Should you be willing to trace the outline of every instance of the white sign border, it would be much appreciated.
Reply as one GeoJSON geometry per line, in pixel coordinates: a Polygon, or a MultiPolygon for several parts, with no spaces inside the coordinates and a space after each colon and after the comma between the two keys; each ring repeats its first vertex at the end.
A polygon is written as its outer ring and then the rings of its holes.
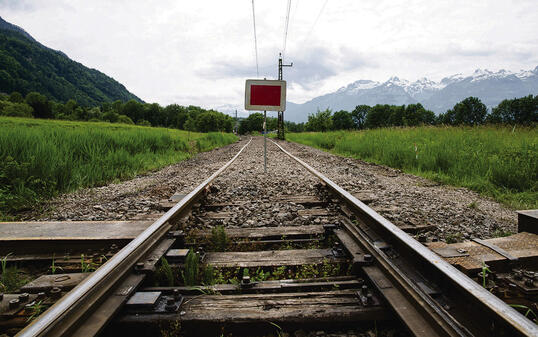
{"type": "Polygon", "coordinates": [[[245,110],[264,111],[285,111],[286,105],[286,81],[272,80],[247,79],[245,83],[245,110]],[[281,86],[281,96],[280,105],[278,106],[253,105],[249,104],[250,100],[250,87],[253,85],[269,85],[274,86],[276,85],[281,86]]]}

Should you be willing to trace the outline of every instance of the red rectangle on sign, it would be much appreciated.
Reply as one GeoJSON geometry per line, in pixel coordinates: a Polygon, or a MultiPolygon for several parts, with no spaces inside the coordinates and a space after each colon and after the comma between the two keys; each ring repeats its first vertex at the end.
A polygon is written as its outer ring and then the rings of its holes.
{"type": "Polygon", "coordinates": [[[268,105],[279,106],[281,101],[281,86],[269,85],[252,85],[251,88],[250,105],[268,105]]]}

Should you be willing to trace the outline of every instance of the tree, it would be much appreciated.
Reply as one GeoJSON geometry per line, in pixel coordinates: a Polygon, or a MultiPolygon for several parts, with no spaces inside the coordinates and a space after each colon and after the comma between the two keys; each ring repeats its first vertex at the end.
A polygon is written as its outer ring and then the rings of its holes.
{"type": "Polygon", "coordinates": [[[20,117],[33,118],[33,113],[32,115],[33,109],[27,104],[23,103],[19,103],[5,102],[5,104],[0,105],[0,115],[15,117],[20,117]]]}
{"type": "Polygon", "coordinates": [[[538,123],[538,96],[529,95],[525,97],[503,100],[497,107],[493,108],[492,113],[488,116],[487,121],[493,123],[520,124],[538,123]]]}
{"type": "Polygon", "coordinates": [[[40,94],[36,92],[29,92],[25,99],[26,103],[31,106],[34,112],[34,116],[38,118],[54,118],[51,105],[46,96],[40,94]]]}
{"type": "Polygon", "coordinates": [[[367,105],[357,105],[353,111],[351,113],[352,118],[356,128],[359,129],[363,129],[365,126],[366,117],[369,112],[371,109],[371,107],[367,105]]]}
{"type": "MultiPolygon", "coordinates": [[[[134,100],[130,100],[124,104],[120,110],[121,111],[117,111],[115,110],[114,112],[128,116],[132,121],[136,122],[141,119],[148,119],[144,118],[145,113],[144,109],[144,105],[133,99],[134,100]]],[[[113,108],[115,105],[115,103],[113,103],[113,108]]]]}
{"type": "Polygon", "coordinates": [[[285,129],[289,132],[304,132],[305,130],[305,123],[297,123],[286,121],[285,122],[285,129]]]}
{"type": "Polygon", "coordinates": [[[309,114],[308,121],[305,126],[308,131],[319,131],[323,132],[331,130],[333,126],[333,122],[331,114],[332,113],[330,109],[327,109],[323,111],[318,110],[315,114],[309,114]]]}
{"type": "Polygon", "coordinates": [[[246,118],[241,121],[239,128],[239,133],[242,134],[246,134],[250,132],[256,131],[260,132],[263,131],[263,124],[264,118],[263,114],[259,113],[252,113],[246,118]]]}
{"type": "Polygon", "coordinates": [[[453,109],[454,113],[454,123],[456,124],[479,125],[484,123],[487,113],[487,109],[485,105],[481,102],[479,98],[475,97],[469,97],[456,104],[453,109]]]}
{"type": "Polygon", "coordinates": [[[193,118],[189,117],[185,122],[184,125],[184,129],[188,131],[194,132],[197,131],[196,126],[196,122],[193,118]]]}
{"type": "Polygon", "coordinates": [[[378,104],[372,107],[366,117],[365,123],[365,127],[370,128],[385,127],[390,126],[390,120],[392,111],[390,105],[382,105],[378,104]]]}
{"type": "Polygon", "coordinates": [[[411,104],[406,107],[403,117],[403,121],[402,125],[407,126],[417,126],[423,124],[433,124],[435,120],[435,114],[431,111],[427,110],[419,103],[415,104],[411,104]]]}
{"type": "Polygon", "coordinates": [[[153,103],[151,104],[144,104],[143,115],[138,119],[144,119],[149,121],[154,126],[167,126],[168,122],[166,116],[163,112],[163,110],[158,103],[153,103]]]}
{"type": "Polygon", "coordinates": [[[352,118],[351,113],[348,112],[343,110],[342,110],[335,112],[332,117],[333,123],[333,129],[336,130],[346,130],[353,129],[355,125],[352,118]]]}
{"type": "Polygon", "coordinates": [[[436,120],[437,122],[437,124],[454,125],[455,125],[455,114],[453,110],[452,109],[448,109],[446,113],[443,113],[439,114],[436,120]]]}
{"type": "Polygon", "coordinates": [[[13,91],[9,97],[9,101],[13,103],[22,103],[24,102],[24,98],[20,92],[14,91],[14,93],[13,91]]]}
{"type": "Polygon", "coordinates": [[[113,111],[109,111],[103,114],[103,120],[113,123],[119,122],[118,121],[120,115],[117,113],[113,111]]]}
{"type": "Polygon", "coordinates": [[[222,126],[223,118],[219,115],[222,115],[214,111],[206,111],[198,115],[196,119],[196,127],[199,132],[205,132],[220,131],[222,126]]]}
{"type": "Polygon", "coordinates": [[[185,127],[185,123],[189,117],[188,110],[183,107],[177,104],[170,104],[164,108],[163,113],[167,116],[166,118],[168,122],[168,127],[174,127],[180,129],[188,129],[185,127]]]}
{"type": "Polygon", "coordinates": [[[390,115],[388,123],[389,124],[385,126],[401,126],[405,125],[405,117],[406,109],[405,105],[399,106],[390,105],[390,115]]]}

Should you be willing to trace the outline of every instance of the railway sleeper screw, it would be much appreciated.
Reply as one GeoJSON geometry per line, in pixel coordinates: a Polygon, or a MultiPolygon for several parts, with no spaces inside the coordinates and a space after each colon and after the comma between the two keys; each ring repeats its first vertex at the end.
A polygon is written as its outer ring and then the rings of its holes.
{"type": "Polygon", "coordinates": [[[508,290],[508,294],[511,296],[513,296],[517,295],[518,291],[517,285],[513,283],[510,283],[509,286],[508,290]]]}
{"type": "Polygon", "coordinates": [[[333,247],[331,250],[333,256],[337,258],[340,258],[345,256],[345,253],[339,242],[335,242],[333,247]]]}
{"type": "Polygon", "coordinates": [[[363,306],[368,306],[372,304],[373,302],[373,297],[372,293],[370,293],[367,286],[365,285],[364,285],[360,288],[362,289],[356,292],[356,293],[360,300],[363,306]]]}
{"type": "Polygon", "coordinates": [[[477,280],[481,283],[484,279],[486,283],[486,285],[489,280],[489,274],[483,271],[479,271],[477,275],[477,280]]]}
{"type": "Polygon", "coordinates": [[[136,262],[135,268],[135,272],[139,274],[143,273],[144,272],[145,264],[144,262],[138,262],[137,264],[136,262]]]}
{"type": "Polygon", "coordinates": [[[339,227],[335,224],[324,224],[323,226],[325,233],[329,234],[332,233],[333,233],[334,230],[338,228],[339,227]]]}
{"type": "Polygon", "coordinates": [[[26,304],[24,308],[25,312],[29,312],[33,311],[34,307],[34,306],[36,303],[34,300],[33,302],[26,304]]]}
{"type": "Polygon", "coordinates": [[[29,293],[23,293],[19,295],[18,298],[20,301],[21,302],[25,302],[29,300],[29,293]]]}
{"type": "Polygon", "coordinates": [[[37,295],[37,299],[40,300],[44,299],[46,296],[45,292],[39,292],[37,295]]]}
{"type": "Polygon", "coordinates": [[[523,276],[521,271],[515,271],[513,278],[516,280],[522,280],[523,276]]]}
{"type": "Polygon", "coordinates": [[[174,303],[170,304],[166,304],[165,306],[165,310],[168,312],[174,312],[178,310],[178,306],[177,306],[174,301],[174,303]]]}
{"type": "Polygon", "coordinates": [[[372,255],[370,254],[364,254],[363,256],[363,260],[368,263],[374,262],[372,261],[374,260],[372,255]]]}
{"type": "Polygon", "coordinates": [[[241,281],[240,286],[243,288],[249,288],[253,286],[255,284],[251,282],[250,276],[247,276],[243,275],[241,281]]]}
{"type": "Polygon", "coordinates": [[[178,289],[174,289],[173,292],[173,296],[176,301],[181,299],[181,295],[178,289]]]}
{"type": "Polygon", "coordinates": [[[526,285],[524,286],[530,287],[534,287],[534,279],[532,278],[526,278],[524,284],[526,285]]]}
{"type": "Polygon", "coordinates": [[[168,236],[171,238],[184,238],[185,234],[182,230],[177,230],[173,231],[169,231],[168,233],[168,236]]]}
{"type": "Polygon", "coordinates": [[[18,307],[20,302],[19,299],[13,299],[9,301],[9,309],[12,309],[18,307]]]}
{"type": "Polygon", "coordinates": [[[61,288],[59,287],[53,287],[50,291],[50,293],[49,293],[52,298],[57,299],[61,297],[61,288]]]}

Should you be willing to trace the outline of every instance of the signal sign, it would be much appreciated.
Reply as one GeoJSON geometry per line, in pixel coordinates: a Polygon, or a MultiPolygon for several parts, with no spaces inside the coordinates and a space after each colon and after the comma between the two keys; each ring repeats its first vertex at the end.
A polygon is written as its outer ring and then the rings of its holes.
{"type": "Polygon", "coordinates": [[[245,110],[270,111],[284,111],[286,106],[286,82],[277,80],[246,80],[245,93],[245,110]]]}

